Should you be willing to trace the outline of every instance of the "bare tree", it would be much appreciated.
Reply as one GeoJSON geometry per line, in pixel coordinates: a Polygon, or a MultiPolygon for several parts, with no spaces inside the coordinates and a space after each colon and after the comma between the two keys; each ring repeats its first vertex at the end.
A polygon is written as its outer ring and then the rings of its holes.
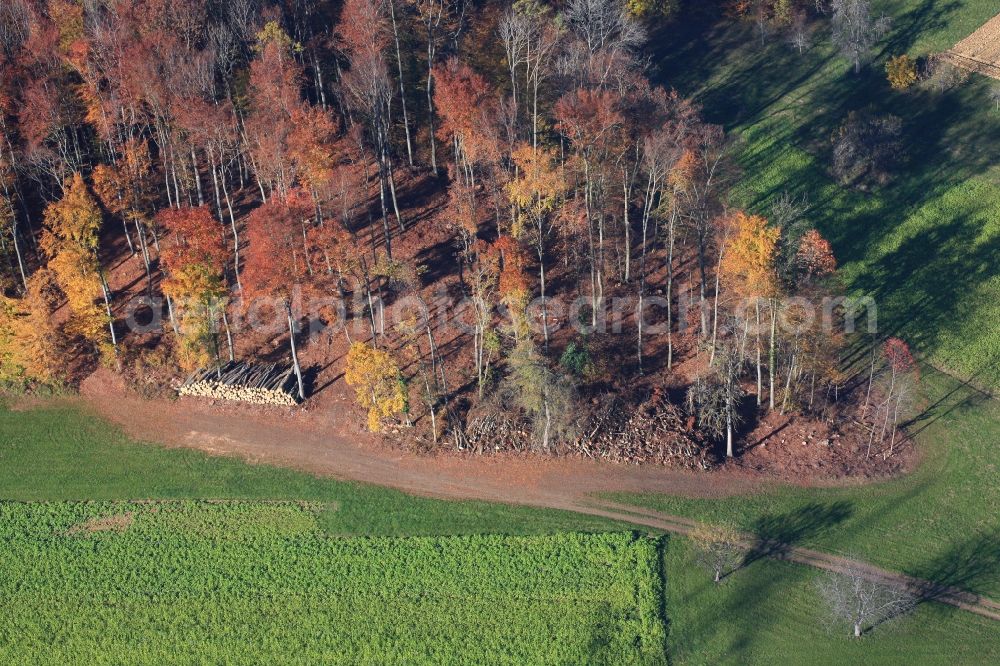
{"type": "Polygon", "coordinates": [[[696,415],[699,426],[715,437],[721,437],[724,433],[726,440],[726,457],[734,456],[734,431],[741,421],[739,404],[745,394],[739,381],[743,363],[737,349],[729,343],[721,346],[716,359],[715,372],[704,378],[698,378],[688,391],[689,410],[696,415]]]}
{"type": "Polygon", "coordinates": [[[807,19],[807,13],[803,10],[798,10],[793,14],[787,37],[788,43],[792,48],[796,49],[800,56],[809,46],[811,35],[811,31],[807,19]]]}
{"type": "Polygon", "coordinates": [[[619,0],[571,0],[565,10],[565,19],[572,29],[586,44],[591,53],[621,49],[628,50],[639,46],[645,39],[645,33],[641,25],[628,11],[624,3],[619,0]]]}
{"type": "Polygon", "coordinates": [[[551,67],[559,42],[559,31],[550,19],[548,7],[534,0],[521,0],[510,7],[501,20],[498,31],[506,53],[512,91],[512,103],[513,121],[517,121],[519,100],[523,102],[531,120],[532,147],[538,147],[538,105],[539,93],[542,85],[551,72],[551,67]],[[523,78],[519,73],[523,66],[523,78]],[[523,94],[518,93],[523,89],[523,94]]]}
{"type": "Polygon", "coordinates": [[[876,19],[872,17],[870,0],[833,0],[831,4],[832,13],[832,40],[844,57],[853,63],[855,73],[859,73],[862,65],[870,59],[872,46],[887,33],[891,26],[891,19],[883,15],[876,19]]]}
{"type": "Polygon", "coordinates": [[[428,110],[429,136],[431,155],[431,163],[433,174],[438,175],[435,135],[433,93],[433,69],[442,33],[449,19],[455,10],[455,0],[414,0],[414,5],[419,19],[424,27],[426,40],[426,61],[427,71],[425,91],[428,110]]]}
{"type": "Polygon", "coordinates": [[[728,524],[709,524],[701,523],[695,527],[689,535],[696,552],[696,560],[698,564],[712,573],[714,582],[719,584],[724,576],[738,569],[743,562],[749,549],[745,539],[735,526],[728,524]]]}
{"type": "Polygon", "coordinates": [[[603,87],[615,82],[620,86],[626,85],[626,72],[637,64],[635,52],[647,38],[644,28],[628,10],[622,0],[570,0],[560,17],[563,23],[567,26],[572,37],[568,42],[559,64],[559,71],[572,83],[570,87],[589,85],[603,87]]]}
{"type": "Polygon", "coordinates": [[[916,598],[906,589],[900,585],[874,580],[869,572],[865,571],[861,566],[852,565],[839,572],[830,572],[819,579],[818,584],[820,593],[834,619],[851,624],[854,638],[859,638],[865,630],[869,630],[882,623],[909,611],[915,606],[916,598]]]}
{"type": "Polygon", "coordinates": [[[995,104],[996,111],[1000,111],[1000,83],[993,85],[989,93],[990,98],[995,104]]]}

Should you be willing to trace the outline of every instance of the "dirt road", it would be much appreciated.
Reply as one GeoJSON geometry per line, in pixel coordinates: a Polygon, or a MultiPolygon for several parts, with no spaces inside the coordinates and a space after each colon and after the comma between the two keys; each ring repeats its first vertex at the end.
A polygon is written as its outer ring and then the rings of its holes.
{"type": "MultiPolygon", "coordinates": [[[[99,371],[82,383],[81,394],[85,405],[119,426],[136,439],[198,449],[214,455],[233,455],[250,461],[289,467],[321,475],[391,487],[421,495],[454,499],[476,499],[574,511],[678,534],[687,534],[695,524],[688,519],[600,499],[594,495],[606,492],[659,493],[708,498],[748,493],[763,488],[763,482],[733,473],[689,473],[653,467],[626,466],[582,460],[507,456],[494,458],[420,455],[388,449],[363,431],[363,423],[329,423],[322,414],[249,413],[244,408],[193,401],[147,401],[127,392],[113,373],[99,371]]],[[[943,586],[826,553],[782,544],[764,544],[764,555],[832,571],[841,571],[850,566],[860,567],[870,579],[903,585],[924,598],[931,598],[1000,622],[1000,604],[966,591],[943,586]]]]}

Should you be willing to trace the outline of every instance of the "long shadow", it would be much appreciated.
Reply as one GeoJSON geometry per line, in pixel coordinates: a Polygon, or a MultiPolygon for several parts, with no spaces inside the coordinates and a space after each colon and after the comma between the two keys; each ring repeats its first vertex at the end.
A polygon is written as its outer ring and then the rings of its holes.
{"type": "Polygon", "coordinates": [[[753,530],[756,540],[755,546],[745,559],[744,566],[763,557],[783,559],[788,555],[791,549],[805,540],[819,535],[850,518],[854,514],[853,503],[848,501],[837,501],[830,504],[810,503],[792,511],[780,514],[760,517],[755,523],[753,530]]]}
{"type": "Polygon", "coordinates": [[[912,437],[916,437],[937,422],[957,412],[973,409],[993,399],[992,395],[976,387],[973,382],[982,377],[988,379],[994,377],[998,364],[994,363],[985,366],[966,381],[955,378],[956,385],[945,394],[929,405],[918,414],[903,422],[899,425],[912,437]]]}
{"type": "Polygon", "coordinates": [[[945,588],[950,587],[973,591],[978,590],[987,590],[996,591],[1000,585],[1000,530],[993,531],[973,536],[953,546],[943,553],[914,570],[911,574],[933,582],[920,592],[924,600],[932,600],[944,592],[945,588]]]}

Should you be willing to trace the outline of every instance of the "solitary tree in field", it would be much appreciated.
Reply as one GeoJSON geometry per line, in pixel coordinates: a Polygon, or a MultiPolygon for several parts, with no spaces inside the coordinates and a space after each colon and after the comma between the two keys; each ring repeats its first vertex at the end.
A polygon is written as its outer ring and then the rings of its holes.
{"type": "Polygon", "coordinates": [[[720,583],[724,576],[739,568],[748,551],[745,539],[735,526],[728,524],[713,524],[701,523],[688,535],[696,551],[696,559],[699,564],[711,572],[715,583],[720,583]]]}
{"type": "Polygon", "coordinates": [[[855,73],[859,73],[862,65],[870,59],[873,46],[887,33],[891,26],[891,19],[884,16],[876,18],[872,16],[870,0],[832,0],[832,39],[841,54],[853,64],[855,73]]]}
{"type": "Polygon", "coordinates": [[[381,431],[381,420],[408,411],[408,400],[400,369],[395,361],[389,353],[362,342],[356,342],[350,346],[345,371],[345,382],[355,389],[358,403],[367,410],[367,423],[369,431],[376,432],[381,431]]]}
{"type": "Polygon", "coordinates": [[[854,638],[860,638],[864,632],[883,622],[903,614],[912,609],[916,601],[913,595],[900,585],[872,579],[871,574],[858,565],[851,565],[839,572],[830,572],[819,579],[818,584],[819,591],[831,614],[838,621],[850,624],[854,638]]]}

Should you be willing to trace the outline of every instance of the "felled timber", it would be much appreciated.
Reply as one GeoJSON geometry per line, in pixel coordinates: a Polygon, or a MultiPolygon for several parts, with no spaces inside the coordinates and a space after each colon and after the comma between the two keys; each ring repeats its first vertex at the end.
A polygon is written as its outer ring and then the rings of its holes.
{"type": "Polygon", "coordinates": [[[295,379],[292,366],[273,364],[258,364],[231,361],[220,367],[200,369],[187,378],[178,390],[178,395],[237,401],[254,404],[293,406],[298,403],[295,379]]]}

